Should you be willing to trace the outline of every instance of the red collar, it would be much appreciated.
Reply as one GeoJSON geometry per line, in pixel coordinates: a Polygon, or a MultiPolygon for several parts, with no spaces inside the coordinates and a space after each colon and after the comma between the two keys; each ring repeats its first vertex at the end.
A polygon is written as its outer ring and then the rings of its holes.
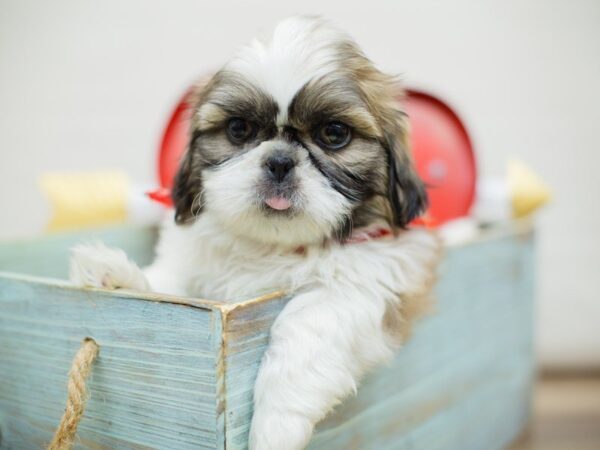
{"type": "Polygon", "coordinates": [[[384,237],[389,236],[392,234],[391,230],[387,228],[381,227],[375,227],[373,228],[366,228],[357,230],[353,232],[351,236],[343,242],[346,244],[352,244],[365,242],[384,237]]]}
{"type": "MultiPolygon", "coordinates": [[[[388,236],[392,234],[391,230],[387,228],[381,227],[373,227],[371,228],[362,228],[354,231],[350,237],[341,242],[343,244],[351,244],[362,243],[388,236]]],[[[296,254],[300,255],[304,255],[306,251],[306,246],[298,246],[294,252],[296,254]]]]}

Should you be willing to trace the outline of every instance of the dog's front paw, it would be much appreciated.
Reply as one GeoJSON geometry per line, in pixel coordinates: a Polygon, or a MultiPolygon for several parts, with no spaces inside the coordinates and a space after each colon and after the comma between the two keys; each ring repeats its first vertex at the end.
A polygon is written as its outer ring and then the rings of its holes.
{"type": "Polygon", "coordinates": [[[313,425],[309,419],[300,415],[291,412],[273,411],[262,411],[259,408],[254,414],[251,427],[249,439],[249,450],[300,450],[304,449],[310,439],[313,429],[313,425]]]}
{"type": "Polygon", "coordinates": [[[112,289],[123,288],[144,291],[149,290],[149,285],[142,271],[135,263],[128,259],[125,253],[119,249],[110,248],[101,243],[80,245],[73,248],[70,261],[69,278],[75,284],[80,286],[97,287],[112,289]]]}

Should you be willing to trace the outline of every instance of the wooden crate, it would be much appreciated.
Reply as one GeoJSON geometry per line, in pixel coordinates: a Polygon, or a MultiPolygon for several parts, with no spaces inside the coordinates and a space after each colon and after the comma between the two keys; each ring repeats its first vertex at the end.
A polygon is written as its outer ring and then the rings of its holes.
{"type": "MultiPolygon", "coordinates": [[[[259,363],[267,344],[269,328],[288,298],[278,294],[240,301],[217,301],[77,288],[57,279],[66,277],[69,246],[88,238],[90,234],[71,234],[0,245],[0,317],[0,449],[34,449],[48,443],[64,409],[68,368],[82,338],[90,335],[102,347],[89,386],[92,395],[79,430],[77,448],[136,449],[244,449],[252,411],[252,390],[259,363]]],[[[529,226],[517,223],[512,228],[486,233],[477,241],[447,250],[437,288],[438,310],[420,322],[413,337],[390,366],[378,370],[363,381],[356,396],[348,399],[320,425],[310,445],[310,449],[357,449],[488,450],[504,448],[519,432],[528,418],[533,375],[532,332],[533,235],[529,226]]],[[[93,234],[109,244],[120,246],[142,265],[150,260],[156,233],[150,229],[122,228],[93,234]]]]}

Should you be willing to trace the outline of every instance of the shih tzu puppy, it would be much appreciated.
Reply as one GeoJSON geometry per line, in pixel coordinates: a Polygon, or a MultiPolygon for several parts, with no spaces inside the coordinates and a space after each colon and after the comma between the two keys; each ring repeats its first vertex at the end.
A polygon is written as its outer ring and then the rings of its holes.
{"type": "Polygon", "coordinates": [[[292,450],[304,448],[311,436],[314,425],[347,395],[353,393],[365,371],[390,359],[407,335],[411,322],[425,307],[439,251],[438,239],[425,229],[410,229],[409,225],[427,206],[425,187],[416,175],[407,146],[406,118],[397,102],[401,93],[395,78],[380,72],[349,37],[320,18],[296,17],[282,21],[267,39],[254,41],[196,90],[188,148],[176,178],[173,194],[175,218],[164,225],[153,264],[141,271],[122,251],[101,246],[81,246],[74,249],[71,265],[71,280],[81,285],[131,289],[210,298],[240,298],[282,289],[294,294],[272,327],[269,345],[255,384],[254,411],[249,440],[250,449],[292,450]]]}

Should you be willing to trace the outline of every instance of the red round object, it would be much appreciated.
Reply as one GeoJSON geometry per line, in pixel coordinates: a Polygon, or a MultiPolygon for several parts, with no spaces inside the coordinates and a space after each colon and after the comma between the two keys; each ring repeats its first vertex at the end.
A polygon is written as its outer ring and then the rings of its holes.
{"type": "MultiPolygon", "coordinates": [[[[475,161],[470,139],[460,119],[446,104],[432,96],[421,92],[409,91],[404,102],[404,106],[410,121],[412,149],[417,171],[427,186],[430,202],[424,223],[431,225],[438,225],[450,220],[467,215],[474,198],[476,175],[475,161]]],[[[172,114],[163,135],[159,150],[158,173],[161,189],[151,194],[152,198],[167,205],[171,205],[169,193],[180,162],[186,149],[189,133],[190,109],[188,103],[189,91],[181,99],[172,114]]]]}
{"type": "Polygon", "coordinates": [[[158,157],[158,175],[161,188],[169,190],[172,188],[175,176],[186,149],[188,143],[191,114],[191,109],[188,100],[191,94],[190,89],[179,101],[174,110],[165,129],[161,140],[158,157]]]}
{"type": "Polygon", "coordinates": [[[415,91],[409,91],[403,107],[409,116],[411,144],[417,171],[427,187],[430,203],[426,216],[426,222],[432,225],[439,225],[450,220],[468,215],[474,199],[476,180],[476,164],[471,142],[465,128],[459,118],[448,105],[431,95],[415,91]]]}

